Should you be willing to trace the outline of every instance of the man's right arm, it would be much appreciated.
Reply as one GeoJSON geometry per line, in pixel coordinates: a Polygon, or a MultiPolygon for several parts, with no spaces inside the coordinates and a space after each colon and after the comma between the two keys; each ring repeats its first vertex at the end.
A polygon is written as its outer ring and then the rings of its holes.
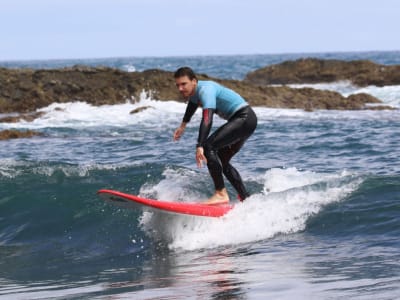
{"type": "Polygon", "coordinates": [[[196,111],[198,107],[198,105],[190,101],[189,101],[187,105],[186,109],[181,125],[175,130],[173,138],[176,141],[182,136],[186,127],[186,124],[189,122],[196,111]]]}
{"type": "Polygon", "coordinates": [[[179,140],[182,135],[183,135],[186,125],[185,121],[184,123],[183,121],[180,126],[175,130],[173,137],[174,141],[175,141],[179,140]]]}
{"type": "Polygon", "coordinates": [[[196,111],[198,107],[198,105],[190,101],[189,101],[187,105],[185,113],[183,118],[183,122],[186,123],[190,122],[190,121],[192,117],[196,111]]]}

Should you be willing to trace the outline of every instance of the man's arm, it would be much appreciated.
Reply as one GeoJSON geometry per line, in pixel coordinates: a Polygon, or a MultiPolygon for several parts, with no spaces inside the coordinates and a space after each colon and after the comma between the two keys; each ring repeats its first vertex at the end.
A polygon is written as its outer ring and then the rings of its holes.
{"type": "Polygon", "coordinates": [[[190,101],[189,101],[187,105],[185,113],[181,124],[175,131],[173,137],[174,141],[176,141],[180,139],[184,132],[186,127],[186,125],[191,119],[198,107],[198,105],[190,101]]]}
{"type": "Polygon", "coordinates": [[[200,125],[198,139],[196,147],[203,147],[203,146],[205,142],[206,141],[211,129],[213,120],[214,109],[206,108],[207,109],[203,109],[203,116],[200,125]]]}
{"type": "Polygon", "coordinates": [[[185,113],[183,118],[183,122],[186,123],[190,122],[190,121],[192,117],[196,111],[198,107],[198,105],[190,101],[189,101],[187,105],[185,113]]]}
{"type": "Polygon", "coordinates": [[[174,131],[173,140],[175,141],[179,140],[182,135],[183,135],[186,125],[185,121],[184,123],[183,121],[180,126],[174,131]]]}
{"type": "Polygon", "coordinates": [[[206,108],[207,109],[203,109],[203,115],[199,130],[198,142],[196,146],[196,160],[198,167],[202,167],[202,162],[207,163],[207,160],[204,154],[204,151],[203,146],[208,136],[212,126],[213,116],[215,110],[214,109],[206,108]]]}

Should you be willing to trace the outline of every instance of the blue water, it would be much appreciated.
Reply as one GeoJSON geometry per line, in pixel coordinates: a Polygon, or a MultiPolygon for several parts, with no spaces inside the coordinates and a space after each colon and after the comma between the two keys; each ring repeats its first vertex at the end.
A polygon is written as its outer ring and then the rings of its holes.
{"type": "Polygon", "coordinates": [[[0,67],[15,68],[49,69],[56,68],[71,67],[75,65],[106,66],[120,69],[126,71],[141,71],[155,68],[170,71],[174,71],[178,68],[184,65],[191,66],[197,73],[203,73],[220,78],[231,79],[243,79],[246,74],[254,70],[268,65],[280,63],[287,60],[294,60],[306,57],[312,57],[322,59],[357,60],[362,59],[374,61],[376,63],[389,65],[400,64],[400,51],[389,51],[385,52],[374,51],[370,52],[344,52],[322,53],[314,53],[251,55],[205,56],[169,57],[133,57],[111,58],[77,59],[59,60],[9,61],[0,61],[0,67]]]}
{"type": "MultiPolygon", "coordinates": [[[[30,123],[0,123],[0,129],[31,129],[42,132],[44,136],[27,139],[0,141],[0,299],[127,299],[400,299],[400,186],[399,145],[400,119],[398,110],[376,111],[305,111],[255,107],[260,122],[257,131],[233,160],[253,195],[221,219],[165,215],[149,211],[126,210],[104,203],[96,194],[97,189],[106,188],[168,200],[185,201],[202,201],[214,191],[206,170],[197,168],[193,157],[200,115],[196,113],[181,141],[172,142],[172,133],[181,120],[185,106],[173,100],[166,102],[156,101],[144,95],[139,103],[94,107],[82,102],[55,104],[43,109],[46,115],[30,123]],[[153,107],[134,116],[128,113],[142,104],[153,107]]],[[[106,65],[131,71],[152,68],[172,70],[181,65],[191,65],[198,71],[214,76],[241,79],[247,72],[271,63],[307,56],[346,59],[370,59],[385,64],[397,64],[400,60],[400,52],[375,52],[371,53],[339,53],[204,57],[147,58],[118,58],[71,61],[0,62],[7,67],[54,68],[77,64],[106,65]]],[[[342,82],[312,87],[335,90],[345,95],[358,92],[369,92],[397,109],[400,105],[400,86],[358,88],[342,82]]],[[[228,185],[232,203],[236,203],[234,190],[228,185]]],[[[224,121],[216,119],[215,128],[224,121]]]]}

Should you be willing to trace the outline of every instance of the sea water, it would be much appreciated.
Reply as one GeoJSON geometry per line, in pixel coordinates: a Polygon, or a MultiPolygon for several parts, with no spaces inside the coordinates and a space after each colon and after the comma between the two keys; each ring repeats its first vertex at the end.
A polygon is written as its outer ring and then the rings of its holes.
{"type": "MultiPolygon", "coordinates": [[[[235,209],[221,218],[177,216],[142,210],[125,210],[103,202],[95,193],[103,187],[154,198],[175,201],[201,201],[212,195],[213,187],[206,168],[196,168],[194,153],[201,114],[197,112],[180,141],[173,142],[172,135],[182,118],[186,106],[176,101],[155,101],[144,92],[139,102],[95,107],[83,102],[56,103],[41,109],[45,114],[32,122],[0,123],[0,129],[30,129],[42,132],[44,136],[0,142],[0,299],[39,299],[46,298],[79,299],[324,299],[400,299],[400,183],[399,148],[400,116],[398,110],[339,111],[255,108],[259,120],[258,129],[232,161],[240,172],[252,196],[242,203],[237,202],[234,189],[227,184],[235,209]],[[138,114],[129,113],[139,106],[150,106],[138,114]]],[[[78,64],[107,65],[129,71],[158,67],[169,71],[183,65],[190,65],[200,72],[219,77],[241,79],[250,71],[268,64],[301,57],[352,59],[369,59],[386,64],[400,63],[400,52],[374,52],[370,53],[327,53],[319,54],[152,58],[117,58],[75,61],[1,62],[8,67],[52,68],[78,64]]],[[[317,84],[310,87],[337,91],[346,96],[358,92],[370,93],[395,109],[400,107],[400,86],[357,88],[346,81],[329,84],[317,84]]],[[[214,129],[224,121],[215,119],[214,129]]]]}

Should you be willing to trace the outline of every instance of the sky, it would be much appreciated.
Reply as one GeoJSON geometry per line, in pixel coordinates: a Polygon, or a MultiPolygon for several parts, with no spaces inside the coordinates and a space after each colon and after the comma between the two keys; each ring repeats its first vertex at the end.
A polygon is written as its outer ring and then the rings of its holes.
{"type": "Polygon", "coordinates": [[[400,1],[394,0],[196,0],[0,0],[0,61],[15,60],[48,59],[165,56],[218,55],[334,52],[363,51],[385,51],[400,50],[400,1]]]}

